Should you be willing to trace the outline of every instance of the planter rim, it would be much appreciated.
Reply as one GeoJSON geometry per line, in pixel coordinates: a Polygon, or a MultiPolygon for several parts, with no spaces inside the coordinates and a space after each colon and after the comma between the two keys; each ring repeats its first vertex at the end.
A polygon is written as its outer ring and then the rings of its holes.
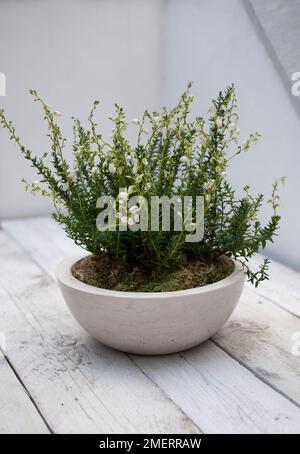
{"type": "Polygon", "coordinates": [[[235,267],[231,274],[225,278],[212,284],[208,284],[204,286],[181,290],[164,292],[129,292],[99,288],[85,283],[79,280],[72,275],[71,270],[72,266],[79,260],[91,254],[82,253],[81,254],[64,259],[56,266],[55,273],[57,280],[67,286],[88,294],[100,295],[128,299],[128,298],[137,299],[152,299],[182,297],[189,295],[211,292],[231,285],[235,282],[241,280],[242,275],[244,279],[244,272],[241,263],[233,259],[231,259],[234,263],[235,267]]]}

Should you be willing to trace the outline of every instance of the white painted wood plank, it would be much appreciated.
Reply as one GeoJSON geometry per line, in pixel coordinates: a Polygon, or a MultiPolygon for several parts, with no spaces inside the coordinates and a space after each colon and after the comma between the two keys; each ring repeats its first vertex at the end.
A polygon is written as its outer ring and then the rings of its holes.
{"type": "Polygon", "coordinates": [[[54,278],[54,271],[56,266],[64,257],[76,254],[81,248],[75,245],[73,241],[68,238],[60,226],[54,222],[51,217],[39,217],[5,221],[1,223],[3,230],[7,231],[12,238],[30,253],[33,259],[49,274],[54,278]]]}
{"type": "MultiPolygon", "coordinates": [[[[300,321],[294,316],[270,302],[252,286],[245,289],[239,305],[228,323],[215,339],[222,348],[252,370],[265,381],[291,398],[295,402],[300,403],[300,356],[296,357],[292,355],[291,350],[293,343],[292,335],[296,332],[300,332],[300,321]]],[[[49,218],[33,219],[4,222],[4,228],[32,254],[40,265],[51,275],[55,267],[55,260],[63,258],[64,254],[73,253],[78,250],[70,239],[66,238],[60,227],[49,218]],[[49,251],[43,253],[42,259],[38,249],[49,251]],[[43,234],[41,234],[38,226],[42,226],[43,234]],[[46,246],[50,241],[51,247],[46,246]]],[[[272,282],[276,283],[276,272],[283,266],[275,263],[273,268],[272,282]]],[[[294,272],[283,267],[287,276],[291,272],[291,282],[296,283],[294,272]]],[[[294,299],[292,303],[294,310],[296,303],[294,299]]],[[[263,290],[262,293],[267,293],[270,297],[270,293],[263,290]]],[[[285,290],[282,290],[283,298],[285,290]]]]}
{"type": "Polygon", "coordinates": [[[216,343],[232,356],[252,370],[265,381],[286,395],[300,406],[300,356],[292,355],[292,347],[295,342],[294,333],[300,333],[300,319],[270,302],[252,290],[245,288],[241,300],[231,318],[214,338],[216,343]]]}
{"type": "MultiPolygon", "coordinates": [[[[74,254],[80,249],[66,236],[61,227],[56,224],[53,219],[46,217],[39,217],[26,219],[3,221],[2,223],[3,229],[9,233],[12,237],[30,252],[32,256],[42,268],[46,270],[50,275],[54,276],[54,271],[56,264],[66,256],[74,254]],[[44,245],[51,242],[51,248],[44,245]]],[[[255,292],[274,302],[283,308],[300,317],[300,273],[299,273],[272,260],[270,267],[270,280],[262,283],[255,292]]],[[[263,261],[263,256],[258,255],[250,260],[255,268],[263,261]]],[[[253,289],[252,284],[246,283],[248,287],[253,289]]]]}
{"type": "Polygon", "coordinates": [[[49,432],[42,418],[37,411],[29,397],[5,359],[1,351],[0,352],[0,434],[47,434],[49,432]]]}
{"type": "Polygon", "coordinates": [[[194,420],[202,428],[205,433],[232,433],[237,434],[241,433],[260,434],[299,433],[300,429],[300,409],[295,405],[261,381],[249,371],[227,355],[209,340],[200,346],[184,353],[161,357],[153,357],[149,358],[135,356],[134,360],[174,401],[178,403],[188,416],[194,420]]]}
{"type": "Polygon", "coordinates": [[[3,232],[0,232],[0,285],[3,289],[0,308],[1,329],[5,330],[7,338],[7,356],[53,431],[57,433],[195,433],[200,432],[195,426],[169,398],[140,371],[126,355],[105,347],[90,338],[77,324],[68,312],[56,284],[32,260],[20,247],[3,232]]]}
{"type": "MultiPolygon", "coordinates": [[[[203,420],[207,412],[214,420],[213,413],[219,413],[219,405],[223,411],[223,416],[219,420],[217,416],[214,429],[208,425],[202,426],[211,432],[221,430],[234,433],[245,432],[256,433],[259,429],[276,433],[299,430],[298,423],[298,410],[293,404],[261,382],[250,372],[240,366],[224,352],[214,349],[213,352],[217,352],[226,370],[232,369],[231,376],[229,372],[226,385],[225,383],[226,392],[225,397],[221,394],[217,396],[219,404],[214,407],[210,402],[210,396],[197,418],[198,406],[193,400],[197,400],[198,392],[190,395],[188,389],[197,389],[199,378],[197,373],[189,375],[186,370],[186,362],[181,360],[189,353],[184,353],[173,371],[173,365],[169,374],[174,375],[178,373],[177,366],[181,364],[180,376],[188,375],[188,382],[182,386],[180,379],[173,389],[168,384],[168,379],[162,385],[159,373],[157,377],[157,368],[151,363],[152,359],[135,358],[135,360],[151,378],[157,382],[188,414],[198,422],[203,420]],[[252,421],[252,417],[238,423],[238,414],[256,414],[257,400],[253,391],[257,385],[262,394],[258,394],[260,403],[258,417],[252,421]],[[292,421],[291,426],[285,424],[283,419],[278,413],[278,407],[287,405],[287,413],[292,412],[286,417],[292,421]],[[241,372],[246,375],[242,381],[235,375],[241,372]],[[226,418],[226,412],[229,412],[230,417],[225,424],[221,422],[226,418]],[[228,407],[228,398],[232,393],[230,403],[228,407]],[[265,424],[261,425],[260,418],[264,419],[265,424]],[[143,361],[147,363],[148,367],[144,367],[143,361]],[[237,386],[231,387],[235,382],[237,386]],[[243,400],[239,397],[243,395],[243,400]],[[264,396],[269,396],[265,400],[264,396]]],[[[244,351],[249,352],[247,341],[248,334],[246,329],[240,329],[241,336],[240,348],[236,348],[234,337],[232,342],[226,340],[228,335],[233,336],[234,331],[238,331],[239,326],[232,324],[229,328],[230,332],[225,336],[220,335],[217,342],[231,354],[235,355],[239,361],[251,368],[268,382],[276,385],[283,393],[292,394],[291,398],[295,400],[299,397],[296,385],[297,373],[291,362],[287,361],[287,354],[290,354],[289,350],[281,337],[271,334],[272,342],[275,342],[275,348],[272,344],[271,350],[266,352],[262,347],[265,342],[265,338],[261,336],[253,336],[252,345],[253,358],[247,356],[244,351]],[[288,366],[283,371],[283,379],[278,384],[278,377],[272,376],[272,371],[277,368],[283,357],[288,366]],[[275,363],[270,358],[265,369],[260,366],[272,351],[275,356],[275,363]],[[277,358],[277,352],[283,349],[282,355],[277,358]],[[254,362],[257,351],[258,361],[254,362]],[[226,343],[221,340],[225,337],[226,343]]],[[[286,333],[295,328],[295,323],[297,319],[274,305],[275,310],[279,311],[277,318],[279,322],[281,313],[285,316],[291,317],[288,324],[284,323],[286,333]]],[[[245,317],[246,323],[250,323],[248,317],[252,316],[251,307],[255,312],[255,305],[257,301],[249,298],[250,311],[244,309],[244,305],[240,305],[241,313],[238,318],[245,317]]],[[[168,369],[169,357],[159,359],[159,369],[168,369]]],[[[252,328],[255,332],[254,325],[258,323],[256,333],[259,329],[259,324],[263,323],[264,314],[260,313],[252,328]]],[[[44,267],[53,268],[50,256],[44,263],[44,267]]],[[[220,372],[208,369],[208,373],[217,378],[220,372]]],[[[25,234],[28,250],[32,247],[28,239],[30,235],[25,234]]],[[[28,226],[23,225],[23,230],[27,233],[28,226]]],[[[19,239],[19,235],[14,228],[14,235],[19,239]]],[[[64,255],[64,251],[62,250],[55,255],[64,255]]],[[[51,236],[55,236],[56,232],[52,230],[51,236]]],[[[35,236],[38,236],[38,228],[35,232],[35,236]]],[[[196,360],[195,368],[199,367],[196,360]]],[[[45,242],[40,245],[45,248],[45,242]]],[[[53,242],[51,239],[51,250],[53,242]]],[[[274,306],[269,302],[270,307],[274,306]]],[[[200,361],[203,361],[200,354],[200,361]]],[[[200,351],[204,347],[199,347],[200,351]]],[[[19,221],[21,225],[23,221],[19,221]]]]}
{"type": "MultiPolygon", "coordinates": [[[[277,262],[272,260],[270,266],[270,272],[269,270],[270,279],[261,283],[257,289],[257,293],[261,295],[299,317],[300,317],[300,273],[289,268],[277,262]]],[[[251,263],[256,267],[261,263],[262,263],[263,257],[259,255],[251,259],[251,263]]],[[[247,286],[251,287],[251,283],[247,283],[247,286]]]]}

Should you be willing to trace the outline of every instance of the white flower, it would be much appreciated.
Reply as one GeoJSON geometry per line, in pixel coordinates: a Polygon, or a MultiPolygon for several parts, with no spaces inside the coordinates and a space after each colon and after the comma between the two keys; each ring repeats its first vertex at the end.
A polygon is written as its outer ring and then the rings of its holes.
{"type": "Polygon", "coordinates": [[[119,192],[119,199],[122,200],[126,200],[128,197],[128,193],[124,191],[120,191],[122,192],[119,192]]]}
{"type": "Polygon", "coordinates": [[[128,189],[128,194],[132,194],[134,191],[134,187],[133,186],[129,186],[128,189]]]}
{"type": "Polygon", "coordinates": [[[114,164],[112,163],[110,163],[108,168],[110,173],[113,174],[117,173],[116,172],[116,168],[114,164]]]}
{"type": "Polygon", "coordinates": [[[127,224],[128,223],[128,219],[127,216],[122,216],[120,220],[122,224],[127,224]]]}
{"type": "Polygon", "coordinates": [[[222,173],[220,174],[222,178],[226,177],[227,175],[227,171],[222,171],[224,172],[220,172],[222,173]]]}
{"type": "Polygon", "coordinates": [[[186,163],[189,162],[189,158],[186,156],[182,156],[180,159],[180,160],[182,163],[186,163]]]}
{"type": "Polygon", "coordinates": [[[218,117],[216,120],[216,124],[218,128],[222,128],[223,124],[223,122],[222,118],[218,117]]]}
{"type": "Polygon", "coordinates": [[[134,175],[136,175],[138,172],[138,159],[136,158],[132,158],[132,162],[133,168],[132,170],[134,175]]]}
{"type": "Polygon", "coordinates": [[[144,159],[143,157],[142,162],[146,167],[148,164],[148,160],[145,158],[144,159]]]}
{"type": "Polygon", "coordinates": [[[64,191],[68,191],[69,189],[69,183],[67,182],[63,184],[63,189],[64,191]]]}
{"type": "Polygon", "coordinates": [[[140,208],[136,205],[133,206],[129,208],[129,212],[132,214],[134,214],[138,212],[140,208]]]}
{"type": "Polygon", "coordinates": [[[231,122],[228,126],[229,129],[235,129],[236,126],[235,123],[231,122]]]}
{"type": "Polygon", "coordinates": [[[128,221],[128,225],[130,226],[134,225],[135,222],[133,217],[129,217],[128,221]]]}
{"type": "Polygon", "coordinates": [[[136,178],[136,182],[139,183],[142,181],[143,177],[143,175],[141,174],[139,175],[137,175],[136,178]]]}
{"type": "Polygon", "coordinates": [[[145,127],[143,127],[143,132],[146,134],[150,133],[149,132],[149,130],[145,127]]]}
{"type": "Polygon", "coordinates": [[[145,185],[145,189],[148,190],[152,189],[151,188],[151,183],[149,182],[148,181],[145,185]]]}
{"type": "Polygon", "coordinates": [[[138,125],[140,124],[140,120],[136,118],[135,117],[132,121],[133,124],[138,125]]]}
{"type": "Polygon", "coordinates": [[[40,181],[38,180],[36,180],[32,182],[32,185],[36,185],[35,186],[40,184],[40,181]]]}
{"type": "Polygon", "coordinates": [[[94,161],[94,165],[97,166],[99,165],[100,161],[100,156],[102,156],[102,154],[100,151],[99,154],[95,156],[94,161]]]}
{"type": "Polygon", "coordinates": [[[54,115],[58,116],[62,116],[62,113],[60,111],[56,111],[55,110],[54,115]]]}
{"type": "Polygon", "coordinates": [[[98,170],[97,167],[93,167],[91,170],[92,175],[95,175],[96,174],[98,170]]]}
{"type": "Polygon", "coordinates": [[[156,116],[152,118],[154,119],[153,120],[157,123],[160,123],[158,122],[162,121],[162,118],[160,116],[156,116]]]}
{"type": "Polygon", "coordinates": [[[206,194],[208,195],[205,195],[205,199],[207,203],[210,203],[211,199],[211,195],[210,194],[206,194]]]}
{"type": "Polygon", "coordinates": [[[174,156],[174,152],[175,151],[171,150],[169,152],[169,157],[173,157],[174,156]]]}
{"type": "Polygon", "coordinates": [[[205,190],[209,190],[214,184],[215,181],[212,179],[210,180],[209,180],[205,183],[204,184],[204,188],[205,190]]]}

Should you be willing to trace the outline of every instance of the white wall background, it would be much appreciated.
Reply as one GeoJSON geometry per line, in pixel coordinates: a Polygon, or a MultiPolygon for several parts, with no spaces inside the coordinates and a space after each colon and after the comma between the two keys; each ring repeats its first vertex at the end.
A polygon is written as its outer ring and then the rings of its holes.
{"type": "MultiPolygon", "coordinates": [[[[38,107],[32,101],[28,93],[28,88],[35,88],[49,104],[63,113],[62,123],[65,128],[67,137],[71,137],[71,115],[86,119],[93,99],[101,99],[99,118],[103,119],[112,114],[115,101],[119,102],[127,109],[129,118],[139,116],[146,106],[153,109],[160,105],[163,72],[161,24],[164,0],[128,0],[0,0],[0,72],[5,73],[7,81],[7,96],[0,98],[0,103],[6,110],[27,146],[39,154],[48,148],[47,129],[41,120],[42,116],[38,107]]],[[[0,219],[48,213],[52,210],[50,202],[26,193],[20,179],[24,177],[31,181],[37,177],[13,144],[9,142],[7,132],[0,129],[0,219]]],[[[103,123],[104,132],[109,133],[108,122],[103,123]]]]}
{"type": "MultiPolygon", "coordinates": [[[[111,114],[113,102],[117,100],[123,104],[131,118],[139,116],[144,107],[155,108],[175,101],[189,79],[194,80],[195,112],[205,115],[211,98],[222,88],[232,82],[236,82],[242,136],[259,129],[263,136],[258,146],[250,153],[241,157],[232,167],[230,177],[237,187],[249,183],[255,192],[269,192],[274,177],[288,175],[287,187],[282,192],[282,220],[280,234],[275,244],[269,250],[270,255],[300,270],[300,242],[298,237],[300,218],[298,207],[300,156],[298,149],[300,135],[298,115],[271,59],[258,33],[241,0],[40,0],[0,0],[0,70],[7,75],[7,97],[0,100],[18,128],[19,133],[30,147],[41,152],[46,149],[47,143],[41,130],[40,112],[27,95],[28,88],[35,87],[54,106],[64,114],[63,121],[68,136],[71,132],[69,118],[72,114],[84,118],[94,97],[102,99],[101,117],[111,114]]],[[[50,206],[43,200],[26,194],[20,181],[21,175],[34,180],[34,174],[0,130],[0,218],[24,216],[49,212],[50,206]]],[[[107,132],[108,125],[104,122],[104,128],[107,132]]]]}
{"type": "Polygon", "coordinates": [[[289,79],[291,74],[295,71],[295,68],[299,68],[300,52],[300,0],[246,0],[252,7],[254,13],[259,20],[268,39],[272,45],[289,79]]]}
{"type": "Polygon", "coordinates": [[[188,79],[194,80],[195,111],[206,114],[210,101],[225,85],[235,82],[238,96],[241,131],[241,137],[255,130],[261,131],[262,137],[258,145],[250,152],[241,156],[232,166],[230,178],[236,187],[242,187],[248,182],[254,191],[269,194],[272,182],[277,177],[285,175],[289,178],[286,187],[282,192],[282,218],[280,234],[275,243],[268,249],[271,256],[300,270],[300,242],[299,237],[300,217],[299,206],[300,184],[300,137],[299,118],[286,90],[241,1],[237,0],[190,1],[170,0],[166,14],[167,25],[165,34],[167,42],[166,57],[168,100],[175,100],[188,79]]]}

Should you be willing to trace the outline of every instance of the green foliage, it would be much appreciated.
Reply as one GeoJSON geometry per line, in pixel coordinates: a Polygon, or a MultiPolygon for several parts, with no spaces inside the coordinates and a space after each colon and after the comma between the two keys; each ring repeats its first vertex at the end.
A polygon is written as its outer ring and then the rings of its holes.
{"type": "Polygon", "coordinates": [[[238,198],[226,178],[229,161],[249,148],[258,139],[259,133],[251,134],[245,142],[239,144],[239,130],[237,126],[236,101],[234,86],[230,86],[213,101],[207,122],[201,117],[189,121],[189,111],[192,100],[189,83],[178,104],[170,112],[164,107],[161,113],[145,111],[141,120],[132,120],[137,130],[137,142],[132,146],[126,137],[127,123],[124,111],[119,105],[115,104],[115,117],[110,119],[113,124],[112,138],[109,144],[98,131],[94,116],[99,101],[95,102],[88,118],[88,129],[78,119],[74,119],[74,135],[73,142],[74,162],[69,164],[64,157],[65,139],[56,120],[60,113],[46,105],[34,89],[30,91],[35,101],[41,105],[48,128],[51,145],[51,151],[38,157],[24,147],[11,122],[7,120],[4,111],[0,109],[0,124],[9,130],[10,138],[17,143],[23,155],[37,171],[41,180],[31,183],[24,181],[27,189],[52,198],[55,208],[54,219],[63,226],[68,236],[85,249],[98,256],[106,255],[121,263],[142,265],[156,271],[183,265],[194,259],[209,260],[225,255],[238,260],[242,263],[249,280],[256,285],[268,277],[268,258],[257,272],[252,271],[249,266],[249,258],[266,246],[267,242],[272,242],[278,228],[280,217],[277,213],[278,203],[278,181],[274,183],[270,203],[274,211],[267,225],[263,225],[257,218],[264,198],[262,194],[253,197],[245,185],[243,197],[238,198]],[[99,231],[95,222],[99,211],[96,206],[97,199],[104,194],[118,198],[120,188],[127,188],[130,195],[144,196],[150,204],[150,195],[165,196],[192,196],[205,195],[205,230],[203,240],[197,243],[185,242],[185,231],[176,231],[171,227],[171,231],[119,231],[120,219],[116,231],[99,231]]]}

